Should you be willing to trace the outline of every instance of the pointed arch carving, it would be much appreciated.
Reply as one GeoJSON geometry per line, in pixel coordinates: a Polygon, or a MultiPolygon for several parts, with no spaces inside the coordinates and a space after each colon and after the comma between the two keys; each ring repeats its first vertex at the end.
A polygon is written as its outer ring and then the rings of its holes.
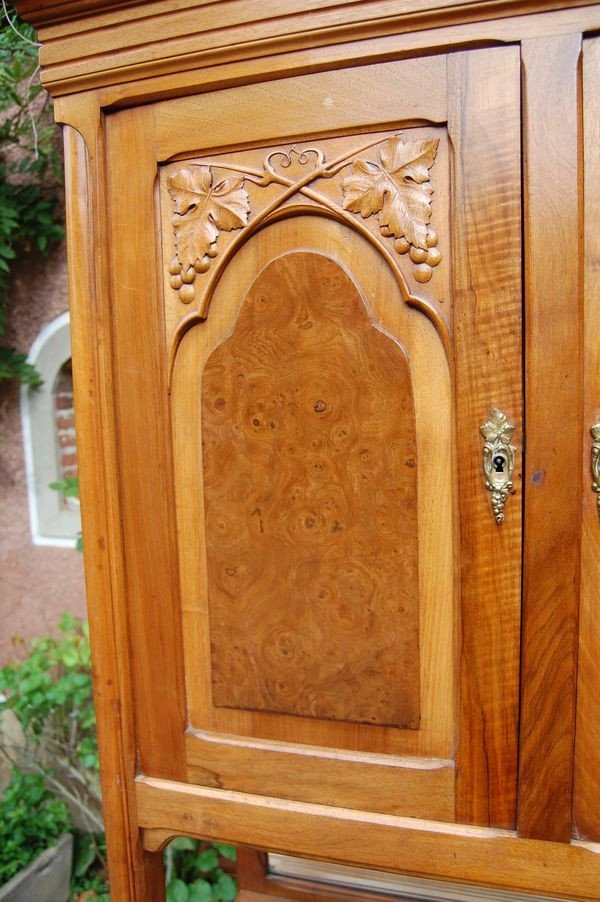
{"type": "Polygon", "coordinates": [[[262,172],[244,165],[228,162],[190,164],[167,177],[167,188],[174,204],[173,225],[175,240],[175,254],[168,265],[170,287],[184,303],[194,303],[194,310],[180,321],[173,335],[170,352],[171,372],[181,337],[194,325],[207,317],[213,295],[224,270],[244,243],[266,225],[286,217],[300,214],[321,215],[337,220],[360,234],[376,248],[392,271],[404,302],[422,311],[432,322],[440,335],[447,357],[451,358],[451,343],[447,325],[437,305],[432,301],[411,292],[396,258],[407,253],[414,266],[414,276],[419,282],[427,281],[442,258],[435,230],[430,226],[432,190],[428,174],[435,161],[438,140],[404,140],[400,134],[384,140],[371,141],[331,161],[326,161],[322,150],[314,147],[271,151],[264,160],[262,172]],[[266,205],[253,214],[246,184],[262,188],[275,184],[284,189],[266,205]],[[339,185],[340,196],[335,200],[311,186],[318,179],[332,179],[351,164],[352,168],[339,185]],[[233,234],[224,251],[219,250],[219,237],[224,232],[233,234]],[[215,175],[218,169],[232,173],[225,178],[215,175]],[[295,166],[296,178],[286,174],[295,166]],[[378,230],[367,220],[377,221],[378,230]]]}

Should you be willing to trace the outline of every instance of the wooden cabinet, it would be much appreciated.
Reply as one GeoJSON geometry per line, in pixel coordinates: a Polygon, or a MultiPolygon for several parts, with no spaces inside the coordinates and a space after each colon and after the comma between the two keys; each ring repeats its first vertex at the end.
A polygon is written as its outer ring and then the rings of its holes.
{"type": "Polygon", "coordinates": [[[41,27],[43,73],[65,131],[73,326],[87,575],[114,898],[162,899],[160,847],[179,832],[347,864],[576,899],[597,900],[600,889],[598,518],[590,471],[594,425],[600,418],[596,242],[600,52],[600,6],[583,3],[304,2],[281,0],[266,13],[250,2],[44,3],[22,0],[18,7],[41,27]]]}

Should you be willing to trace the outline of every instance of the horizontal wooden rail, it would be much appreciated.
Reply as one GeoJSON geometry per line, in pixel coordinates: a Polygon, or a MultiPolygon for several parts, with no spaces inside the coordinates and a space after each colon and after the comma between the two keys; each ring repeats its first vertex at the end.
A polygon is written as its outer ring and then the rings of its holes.
{"type": "Polygon", "coordinates": [[[136,782],[139,821],[146,850],[156,851],[176,835],[181,834],[270,849],[274,851],[338,862],[492,886],[549,893],[571,899],[597,901],[600,882],[600,845],[551,843],[520,838],[512,831],[457,825],[284,800],[139,776],[136,782]]]}

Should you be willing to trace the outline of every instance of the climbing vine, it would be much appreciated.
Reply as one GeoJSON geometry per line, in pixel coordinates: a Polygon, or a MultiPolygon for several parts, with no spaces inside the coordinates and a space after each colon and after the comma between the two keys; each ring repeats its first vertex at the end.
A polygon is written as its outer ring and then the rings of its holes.
{"type": "Polygon", "coordinates": [[[10,309],[10,277],[16,258],[23,253],[47,255],[53,244],[62,238],[63,230],[59,217],[58,189],[60,185],[60,160],[58,152],[57,130],[52,120],[49,98],[39,83],[38,47],[33,29],[19,19],[12,8],[2,0],[0,31],[0,380],[17,380],[32,385],[39,384],[40,378],[36,371],[26,360],[26,356],[4,343],[10,309]]]}

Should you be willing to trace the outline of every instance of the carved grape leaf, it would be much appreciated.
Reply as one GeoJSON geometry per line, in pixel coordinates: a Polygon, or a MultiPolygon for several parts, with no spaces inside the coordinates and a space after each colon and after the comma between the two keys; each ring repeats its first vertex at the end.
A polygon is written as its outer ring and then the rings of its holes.
{"type": "Polygon", "coordinates": [[[167,186],[174,203],[175,212],[173,223],[178,260],[184,271],[209,254],[209,249],[216,243],[220,230],[229,231],[244,227],[247,223],[250,207],[248,194],[243,186],[244,177],[225,178],[213,186],[212,170],[207,166],[199,166],[192,169],[181,169],[167,179],[167,186]]]}
{"type": "Polygon", "coordinates": [[[507,416],[501,411],[494,408],[491,412],[490,419],[480,427],[480,431],[484,439],[488,442],[494,442],[500,438],[506,441],[511,439],[515,431],[515,425],[509,422],[507,416]]]}
{"type": "Polygon", "coordinates": [[[380,152],[380,163],[359,159],[354,162],[352,173],[343,180],[342,187],[344,198],[344,209],[360,214],[365,218],[377,213],[380,225],[397,238],[404,238],[415,247],[427,249],[427,228],[432,213],[430,200],[433,190],[429,182],[429,171],[435,161],[439,140],[405,141],[398,135],[387,139],[380,152]]]}

